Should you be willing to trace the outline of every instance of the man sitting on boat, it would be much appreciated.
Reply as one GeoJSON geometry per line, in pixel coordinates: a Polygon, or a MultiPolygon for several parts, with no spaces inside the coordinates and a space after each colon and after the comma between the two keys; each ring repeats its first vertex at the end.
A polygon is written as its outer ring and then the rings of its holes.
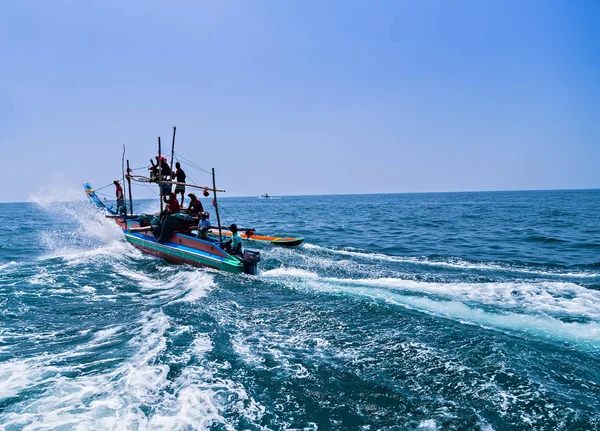
{"type": "Polygon", "coordinates": [[[126,209],[123,190],[119,180],[115,180],[113,183],[116,187],[116,201],[117,213],[123,215],[127,214],[126,213],[126,209]]]}
{"type": "Polygon", "coordinates": [[[229,229],[232,233],[231,238],[223,243],[223,249],[227,252],[233,255],[243,256],[242,239],[239,233],[238,234],[238,229],[236,224],[231,224],[229,229]]]}
{"type": "Polygon", "coordinates": [[[204,210],[201,214],[201,219],[198,225],[198,232],[199,230],[197,237],[200,239],[204,240],[208,240],[208,234],[209,230],[211,227],[210,223],[208,219],[209,217],[209,213],[205,211],[204,210]]]}
{"type": "Polygon", "coordinates": [[[164,201],[167,205],[165,210],[165,214],[176,214],[180,213],[180,206],[176,197],[176,195],[173,191],[169,194],[164,196],[163,199],[164,201]],[[169,199],[167,201],[167,195],[169,199]]]}
{"type": "Polygon", "coordinates": [[[152,232],[155,238],[160,241],[168,240],[173,232],[183,232],[189,234],[198,221],[196,219],[186,214],[180,213],[180,207],[174,192],[172,192],[163,198],[167,205],[165,209],[161,214],[160,220],[160,224],[153,229],[152,232]]]}
{"type": "Polygon", "coordinates": [[[200,216],[202,212],[204,212],[203,206],[201,202],[196,196],[194,193],[189,193],[188,196],[189,197],[191,201],[188,208],[188,214],[191,216],[200,216]]]}

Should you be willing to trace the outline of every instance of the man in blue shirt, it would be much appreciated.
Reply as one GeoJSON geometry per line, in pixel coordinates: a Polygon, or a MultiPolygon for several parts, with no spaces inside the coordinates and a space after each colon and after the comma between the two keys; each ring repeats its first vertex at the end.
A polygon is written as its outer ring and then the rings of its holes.
{"type": "Polygon", "coordinates": [[[198,226],[198,238],[204,240],[208,240],[208,239],[207,235],[210,228],[209,215],[205,210],[201,214],[201,219],[198,226]]]}
{"type": "Polygon", "coordinates": [[[225,251],[233,255],[243,256],[242,239],[239,233],[238,234],[238,229],[236,224],[232,224],[229,229],[232,233],[231,240],[226,242],[223,244],[225,251]]]}

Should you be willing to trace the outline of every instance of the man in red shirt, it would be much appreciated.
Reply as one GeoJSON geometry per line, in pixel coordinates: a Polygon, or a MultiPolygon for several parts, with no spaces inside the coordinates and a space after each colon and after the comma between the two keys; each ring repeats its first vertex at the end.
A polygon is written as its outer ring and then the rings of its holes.
{"type": "Polygon", "coordinates": [[[116,186],[116,201],[117,213],[121,214],[125,214],[126,212],[125,202],[124,197],[123,189],[120,184],[120,180],[116,180],[112,183],[116,186]]]}
{"type": "Polygon", "coordinates": [[[170,197],[167,201],[167,196],[164,197],[164,201],[167,205],[166,210],[165,210],[167,214],[176,214],[180,212],[180,206],[175,193],[171,192],[168,196],[170,197]]]}
{"type": "Polygon", "coordinates": [[[196,196],[194,193],[188,193],[188,198],[189,196],[191,201],[188,208],[188,214],[192,216],[198,216],[204,211],[203,206],[201,202],[196,196]]]}

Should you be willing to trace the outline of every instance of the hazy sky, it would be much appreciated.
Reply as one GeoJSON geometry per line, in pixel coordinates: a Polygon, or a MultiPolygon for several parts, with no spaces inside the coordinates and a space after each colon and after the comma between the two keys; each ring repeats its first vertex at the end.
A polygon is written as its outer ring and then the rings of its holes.
{"type": "MultiPolygon", "coordinates": [[[[287,0],[259,1],[45,1],[7,0],[0,2],[0,145],[4,178],[0,201],[23,201],[51,185],[56,190],[79,190],[81,182],[89,181],[98,188],[119,177],[123,142],[134,167],[146,166],[156,151],[156,136],[170,144],[172,126],[178,126],[176,151],[206,169],[217,168],[218,184],[232,195],[352,193],[567,188],[600,188],[600,2],[594,0],[494,1],[332,1],[287,0]]],[[[189,177],[198,183],[208,183],[208,176],[184,164],[189,177]]],[[[143,187],[137,197],[152,197],[143,187]]]]}

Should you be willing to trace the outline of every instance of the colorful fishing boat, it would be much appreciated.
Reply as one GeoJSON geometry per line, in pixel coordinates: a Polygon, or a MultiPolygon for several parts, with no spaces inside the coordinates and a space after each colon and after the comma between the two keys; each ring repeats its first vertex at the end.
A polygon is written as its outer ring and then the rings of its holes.
{"type": "MultiPolygon", "coordinates": [[[[158,172],[153,172],[150,177],[133,175],[127,159],[127,176],[123,171],[123,176],[127,181],[129,192],[129,206],[124,199],[114,207],[101,199],[89,183],[83,184],[87,196],[96,207],[106,213],[106,217],[113,219],[122,230],[126,240],[143,252],[161,258],[170,263],[177,264],[187,264],[198,267],[208,267],[234,273],[256,274],[261,255],[258,251],[246,249],[243,253],[233,254],[227,251],[227,237],[222,235],[222,231],[217,202],[217,192],[225,191],[216,189],[214,167],[212,171],[213,186],[199,186],[192,184],[184,184],[184,186],[202,189],[205,196],[209,196],[209,191],[213,191],[213,203],[218,224],[217,229],[218,235],[215,240],[197,238],[193,232],[199,220],[189,215],[176,213],[166,214],[163,210],[163,195],[170,193],[172,185],[182,185],[176,181],[171,181],[167,175],[162,176],[162,162],[166,163],[166,159],[161,153],[161,141],[158,137],[158,167],[152,166],[158,172]],[[131,181],[158,184],[161,210],[160,215],[134,215],[131,188],[131,181]]],[[[174,126],[170,170],[172,171],[176,128],[174,126]]]]}
{"type": "Polygon", "coordinates": [[[260,260],[259,252],[252,250],[245,250],[243,257],[234,256],[226,252],[222,247],[222,242],[214,241],[206,241],[195,237],[189,227],[170,233],[164,238],[156,238],[152,231],[152,227],[145,225],[143,216],[135,215],[118,215],[112,207],[108,205],[99,198],[89,183],[85,183],[84,188],[89,199],[100,209],[107,213],[107,217],[113,219],[122,230],[125,238],[131,244],[145,253],[158,257],[172,264],[187,264],[197,267],[208,267],[229,272],[253,274],[257,273],[257,265],[260,260]]]}

